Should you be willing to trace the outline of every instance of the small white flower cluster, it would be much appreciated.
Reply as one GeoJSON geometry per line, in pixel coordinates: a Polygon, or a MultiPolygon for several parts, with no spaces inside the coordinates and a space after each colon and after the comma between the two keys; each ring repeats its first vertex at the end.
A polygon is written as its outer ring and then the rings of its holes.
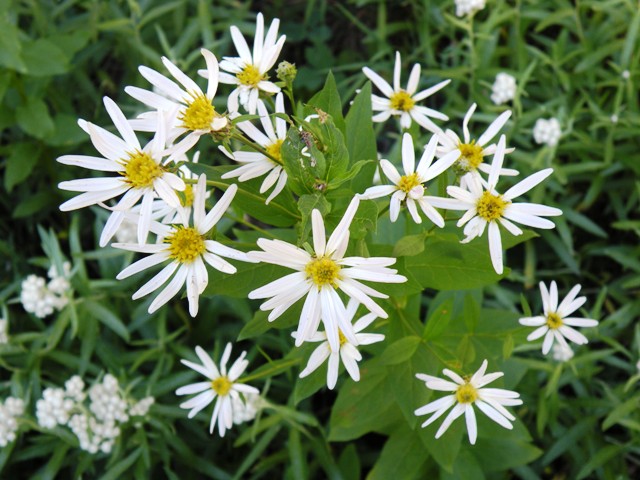
{"type": "Polygon", "coordinates": [[[129,406],[130,401],[122,395],[118,381],[113,375],[106,374],[102,382],[91,386],[85,393],[85,385],[83,380],[77,375],[65,382],[65,388],[48,388],[44,390],[42,399],[38,400],[36,404],[36,415],[40,426],[51,429],[59,425],[65,425],[69,427],[79,440],[80,448],[91,453],[109,453],[120,434],[120,425],[128,421],[131,416],[145,416],[154,401],[153,397],[147,397],[129,406]],[[90,400],[88,410],[84,403],[87,398],[90,400]]]}
{"type": "Polygon", "coordinates": [[[18,427],[17,417],[21,416],[24,412],[24,401],[21,399],[13,397],[9,397],[2,403],[0,403],[0,447],[5,447],[8,443],[13,442],[16,438],[16,434],[18,427]]]}
{"type": "Polygon", "coordinates": [[[506,103],[515,98],[516,90],[516,80],[513,76],[503,72],[497,74],[496,78],[492,86],[492,93],[490,97],[494,104],[499,105],[506,103]]]}
{"type": "Polygon", "coordinates": [[[4,318],[0,318],[0,345],[9,343],[8,326],[8,319],[4,318]]]}
{"type": "Polygon", "coordinates": [[[537,120],[533,130],[533,136],[536,143],[541,144],[545,144],[549,146],[556,146],[562,133],[559,121],[555,118],[547,119],[539,119],[537,120]]]}
{"type": "Polygon", "coordinates": [[[460,17],[474,13],[485,8],[485,0],[455,0],[456,10],[456,16],[460,17]]]}
{"type": "Polygon", "coordinates": [[[65,262],[63,266],[64,272],[59,275],[54,265],[49,269],[48,274],[50,281],[46,284],[46,279],[33,274],[29,275],[22,283],[21,288],[22,288],[20,298],[24,308],[28,312],[35,314],[38,318],[43,318],[51,314],[56,310],[62,310],[68,302],[68,298],[66,294],[70,288],[69,278],[71,266],[69,262],[65,262]]]}
{"type": "Polygon", "coordinates": [[[232,397],[233,423],[237,425],[252,421],[256,416],[259,410],[263,409],[265,405],[265,400],[261,397],[259,393],[249,392],[244,394],[244,401],[239,397],[232,397]]]}

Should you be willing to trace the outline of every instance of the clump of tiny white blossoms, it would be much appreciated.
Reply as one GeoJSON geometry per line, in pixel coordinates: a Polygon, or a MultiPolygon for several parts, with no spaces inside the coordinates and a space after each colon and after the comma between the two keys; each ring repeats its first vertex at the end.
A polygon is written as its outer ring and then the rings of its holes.
{"type": "Polygon", "coordinates": [[[456,10],[456,16],[460,17],[471,14],[475,13],[477,11],[484,9],[486,2],[485,0],[455,0],[456,10]]]}
{"type": "Polygon", "coordinates": [[[24,401],[21,399],[13,397],[9,397],[5,399],[4,403],[0,403],[0,447],[4,447],[16,439],[16,433],[19,427],[17,419],[24,413],[24,401]]]}
{"type": "Polygon", "coordinates": [[[21,284],[21,294],[20,299],[23,306],[26,311],[34,314],[39,318],[43,318],[51,314],[56,310],[61,310],[67,305],[68,301],[67,293],[70,289],[69,279],[71,266],[69,262],[65,262],[63,266],[63,273],[59,275],[54,265],[49,269],[48,274],[50,281],[47,283],[45,278],[32,274],[27,277],[21,284]]]}
{"type": "Polygon", "coordinates": [[[499,105],[506,103],[515,98],[516,88],[516,79],[512,75],[502,72],[497,74],[496,78],[492,86],[492,93],[490,98],[494,104],[499,105]]]}
{"type": "Polygon", "coordinates": [[[568,345],[559,343],[555,343],[552,348],[552,355],[554,360],[562,363],[566,362],[570,360],[574,357],[574,353],[572,349],[568,345]]]}
{"type": "Polygon", "coordinates": [[[552,147],[557,145],[562,133],[559,121],[553,117],[549,119],[538,119],[533,129],[533,138],[537,144],[545,144],[552,147]]]}
{"type": "Polygon", "coordinates": [[[109,453],[121,432],[121,425],[129,421],[130,417],[145,416],[148,412],[149,408],[154,402],[153,397],[147,397],[139,401],[135,401],[124,396],[117,379],[112,375],[106,374],[101,383],[95,384],[85,391],[84,381],[78,376],[74,376],[65,383],[65,388],[48,388],[43,391],[43,396],[36,404],[36,415],[40,426],[51,429],[59,425],[69,427],[78,439],[81,449],[94,454],[100,452],[109,453]]]}
{"type": "Polygon", "coordinates": [[[232,396],[231,399],[233,415],[233,423],[237,425],[251,421],[256,417],[257,413],[265,407],[267,403],[259,393],[250,392],[248,393],[244,393],[244,401],[239,397],[232,396]]]}
{"type": "Polygon", "coordinates": [[[0,318],[0,345],[9,343],[8,326],[8,319],[6,318],[0,318]]]}

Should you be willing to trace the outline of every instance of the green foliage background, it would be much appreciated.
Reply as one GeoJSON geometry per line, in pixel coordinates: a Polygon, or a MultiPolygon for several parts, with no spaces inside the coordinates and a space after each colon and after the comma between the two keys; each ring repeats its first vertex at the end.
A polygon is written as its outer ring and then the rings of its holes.
{"type": "MultiPolygon", "coordinates": [[[[0,471],[9,478],[131,477],[206,478],[427,478],[636,478],[640,461],[640,423],[637,361],[640,357],[638,218],[640,37],[640,9],[634,0],[590,0],[492,1],[471,20],[457,18],[451,1],[244,2],[230,1],[0,1],[0,146],[2,181],[0,192],[0,303],[8,306],[12,344],[0,348],[2,398],[12,394],[26,400],[30,414],[44,387],[61,384],[76,372],[89,380],[109,370],[140,397],[150,393],[158,399],[144,428],[130,427],[111,456],[85,454],[62,429],[40,433],[35,420],[24,423],[20,439],[0,451],[0,471]],[[293,350],[289,333],[296,311],[270,325],[245,294],[280,272],[273,266],[241,267],[238,276],[210,275],[211,297],[202,301],[200,317],[192,321],[179,299],[151,318],[144,303],[129,300],[139,278],[118,282],[113,278],[132,258],[110,249],[97,249],[97,236],[105,216],[97,210],[61,214],[57,207],[65,198],[56,183],[81,176],[81,169],[61,168],[54,159],[65,153],[93,154],[93,148],[75,122],[79,117],[104,126],[109,123],[100,99],[110,95],[130,117],[141,108],[122,91],[125,85],[146,86],[136,69],[141,63],[163,71],[160,58],[164,54],[191,73],[201,66],[200,46],[211,49],[218,57],[235,54],[228,29],[233,24],[252,34],[256,10],[280,19],[287,41],[280,58],[297,63],[296,96],[305,102],[324,87],[309,103],[329,112],[344,135],[351,162],[370,159],[372,139],[389,158],[399,160],[399,136],[392,123],[360,131],[368,107],[361,102],[348,106],[357,88],[368,88],[360,68],[366,65],[390,79],[395,51],[401,51],[405,68],[418,61],[423,67],[421,86],[451,77],[453,81],[428,105],[448,114],[456,129],[471,102],[478,102],[478,130],[505,109],[488,100],[494,76],[503,70],[517,77],[518,90],[508,131],[511,165],[525,175],[552,165],[555,175],[531,195],[531,201],[560,207],[565,215],[554,220],[558,227],[509,250],[506,264],[513,270],[499,283],[490,270],[485,242],[457,246],[452,228],[428,237],[409,223],[392,229],[383,215],[373,233],[377,208],[362,207],[362,232],[379,250],[369,254],[394,254],[412,280],[404,290],[392,290],[385,342],[371,348],[359,384],[342,378],[335,393],[323,389],[324,371],[295,381],[312,347],[293,350]],[[191,358],[196,343],[219,355],[225,342],[237,339],[249,351],[250,369],[274,406],[251,425],[243,425],[223,439],[208,435],[204,413],[189,422],[172,392],[195,377],[178,363],[180,358],[191,358]],[[435,425],[422,430],[412,410],[429,401],[430,393],[414,377],[415,371],[437,374],[447,365],[471,373],[483,358],[492,358],[490,370],[505,370],[504,387],[521,392],[524,402],[512,433],[480,417],[478,445],[469,447],[459,419],[441,441],[434,441],[435,425]],[[557,280],[562,293],[578,282],[589,299],[584,315],[602,321],[570,363],[562,364],[543,358],[516,321],[524,310],[540,311],[537,281],[557,280]],[[75,301],[59,315],[40,320],[23,312],[18,301],[21,280],[31,273],[42,274],[50,261],[73,260],[75,301]],[[532,142],[531,130],[537,118],[559,117],[564,133],[557,148],[542,147],[532,142]],[[441,256],[458,257],[461,266],[482,264],[485,277],[473,278],[466,271],[447,279],[451,259],[436,271],[441,256]]],[[[297,224],[302,239],[310,228],[297,222],[327,200],[300,185],[294,197],[277,198],[285,214],[260,211],[279,228],[297,224]]],[[[230,220],[219,229],[251,249],[260,235],[238,228],[230,220]]],[[[339,196],[344,186],[327,192],[330,203],[341,206],[328,221],[335,224],[348,198],[339,196]]],[[[217,165],[226,162],[211,143],[201,143],[202,157],[217,165]]],[[[248,193],[245,205],[239,202],[237,217],[254,205],[248,193]]],[[[273,230],[295,242],[294,233],[273,230]]],[[[361,191],[357,176],[350,189],[361,191]]]]}

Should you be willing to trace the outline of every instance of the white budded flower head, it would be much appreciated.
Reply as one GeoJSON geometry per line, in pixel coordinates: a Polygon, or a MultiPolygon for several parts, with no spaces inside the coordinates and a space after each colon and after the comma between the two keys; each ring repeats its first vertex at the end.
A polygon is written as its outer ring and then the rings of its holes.
{"type": "Polygon", "coordinates": [[[486,4],[486,0],[455,0],[456,10],[456,16],[460,17],[472,14],[480,10],[484,9],[486,4]]]}
{"type": "Polygon", "coordinates": [[[51,429],[58,425],[65,425],[69,420],[69,415],[75,404],[73,400],[66,397],[64,389],[59,388],[48,388],[43,391],[43,397],[36,402],[36,414],[39,425],[45,428],[51,429]]]}
{"type": "Polygon", "coordinates": [[[440,197],[426,195],[427,189],[424,184],[441,174],[453,164],[458,158],[458,153],[454,151],[450,152],[432,164],[434,158],[438,139],[434,134],[424,151],[416,169],[413,139],[409,133],[404,133],[402,143],[402,161],[405,175],[400,175],[395,166],[385,159],[380,161],[380,166],[387,177],[394,184],[390,185],[373,186],[367,189],[359,198],[372,199],[390,195],[390,218],[393,223],[397,220],[401,206],[404,203],[409,211],[413,220],[418,224],[422,222],[418,208],[436,225],[440,228],[444,227],[444,219],[434,207],[441,207],[440,197]]]}
{"type": "Polygon", "coordinates": [[[236,425],[252,421],[260,410],[265,407],[266,401],[257,393],[244,393],[242,398],[239,396],[232,396],[233,423],[236,425]]]}
{"type": "Polygon", "coordinates": [[[575,285],[567,295],[562,302],[558,303],[558,291],[556,282],[552,280],[549,291],[543,282],[539,283],[542,299],[544,316],[519,318],[519,323],[524,326],[537,327],[527,338],[528,341],[534,341],[544,336],[542,348],[542,353],[546,355],[550,350],[555,340],[564,348],[571,350],[565,339],[569,340],[579,345],[588,343],[587,337],[571,327],[594,327],[598,325],[598,320],[570,316],[580,308],[587,300],[585,296],[577,297],[582,285],[575,285]]]}
{"type": "Polygon", "coordinates": [[[345,257],[349,241],[349,227],[355,216],[360,200],[356,195],[350,203],[341,220],[331,235],[326,239],[324,220],[321,213],[315,208],[312,212],[313,253],[280,240],[258,239],[257,244],[263,251],[249,252],[249,256],[258,261],[283,266],[296,271],[250,292],[248,296],[252,299],[268,299],[260,306],[261,310],[271,310],[267,320],[274,321],[301,298],[306,296],[302,310],[296,334],[296,347],[311,338],[318,329],[321,320],[325,328],[329,344],[334,351],[339,350],[339,330],[354,345],[358,344],[353,328],[348,320],[344,303],[338,294],[339,290],[360,303],[379,317],[388,318],[388,314],[371,298],[388,298],[388,296],[362,283],[361,280],[384,283],[404,283],[408,278],[397,274],[397,270],[388,267],[397,261],[393,257],[345,257]]]}
{"type": "Polygon", "coordinates": [[[155,397],[149,396],[140,400],[130,407],[129,412],[129,416],[144,416],[148,413],[150,408],[155,402],[155,397]]]}
{"type": "Polygon", "coordinates": [[[424,106],[417,105],[417,103],[429,97],[450,83],[450,79],[445,80],[429,88],[416,92],[419,84],[421,68],[420,64],[415,64],[411,71],[406,89],[400,87],[401,59],[400,53],[396,52],[393,81],[393,87],[377,73],[367,67],[363,67],[363,72],[379,90],[386,96],[382,97],[372,94],[372,108],[374,112],[381,112],[374,115],[372,119],[375,122],[384,122],[392,116],[399,117],[401,127],[408,130],[413,120],[423,128],[432,132],[441,130],[430,118],[434,118],[445,121],[449,118],[445,114],[424,106]]]}
{"type": "MultiPolygon", "coordinates": [[[[339,339],[339,350],[333,350],[330,345],[325,332],[317,332],[307,340],[311,342],[322,342],[312,353],[305,368],[300,374],[300,378],[306,377],[322,365],[328,358],[327,377],[327,385],[329,389],[333,389],[337,382],[340,360],[351,377],[356,382],[360,380],[360,374],[358,363],[363,358],[356,346],[373,344],[384,340],[384,334],[362,333],[377,317],[374,313],[368,313],[359,319],[353,326],[354,335],[358,343],[353,345],[340,330],[338,331],[339,339]]],[[[357,301],[351,299],[348,304],[346,310],[347,321],[351,324],[359,305],[357,301]]],[[[295,331],[292,336],[296,337],[295,331]]]]}
{"type": "Polygon", "coordinates": [[[558,343],[553,344],[552,350],[553,360],[564,363],[570,360],[574,357],[574,353],[570,346],[566,344],[558,343]]]}
{"type": "Polygon", "coordinates": [[[470,377],[462,377],[448,369],[444,369],[442,373],[454,381],[447,380],[424,374],[416,374],[417,378],[425,382],[427,388],[437,391],[452,392],[452,394],[431,402],[415,410],[415,415],[433,414],[422,424],[423,428],[432,423],[443,415],[449,408],[453,407],[443,422],[435,435],[436,439],[440,438],[456,418],[464,414],[465,418],[469,442],[475,444],[477,437],[477,426],[474,405],[492,420],[508,430],[514,429],[511,423],[515,418],[504,406],[522,405],[518,392],[496,388],[483,388],[488,384],[503,376],[504,372],[486,373],[488,363],[485,359],[480,368],[470,377]]]}
{"type": "Polygon", "coordinates": [[[24,412],[25,405],[22,399],[14,397],[7,397],[4,403],[0,403],[0,447],[4,447],[16,439],[16,434],[19,428],[17,417],[20,417],[24,412]]]}
{"type": "Polygon", "coordinates": [[[562,133],[560,124],[557,118],[551,118],[549,119],[539,119],[537,120],[533,130],[533,136],[536,143],[541,144],[545,144],[552,147],[557,145],[562,133]]]}
{"type": "Polygon", "coordinates": [[[492,86],[492,90],[491,99],[495,105],[500,105],[506,103],[515,98],[516,90],[516,79],[512,75],[502,72],[497,74],[496,78],[492,86]]]}
{"type": "Polygon", "coordinates": [[[206,186],[206,177],[203,173],[199,178],[195,191],[193,206],[193,227],[187,218],[180,224],[166,227],[166,231],[162,235],[163,243],[142,245],[114,243],[114,247],[131,251],[152,254],[126,267],[115,277],[120,280],[165,262],[171,262],[132,295],[134,300],[150,294],[166,284],[150,305],[148,311],[153,313],[175,296],[185,283],[191,317],[196,317],[199,306],[199,297],[208,284],[208,273],[205,263],[222,272],[232,274],[236,272],[236,268],[221,257],[248,262],[253,262],[245,253],[229,247],[217,241],[207,239],[207,236],[228,209],[237,190],[237,184],[230,185],[215,206],[207,214],[205,210],[206,186]]]}
{"type": "MultiPolygon", "coordinates": [[[[241,32],[235,25],[230,27],[232,39],[238,53],[239,57],[224,57],[220,64],[220,69],[228,73],[220,73],[220,83],[236,85],[235,89],[228,96],[228,109],[233,114],[237,114],[240,104],[250,114],[255,114],[258,102],[260,91],[270,94],[278,94],[281,88],[269,80],[268,72],[275,64],[286,39],[285,35],[278,37],[279,19],[274,19],[265,35],[264,28],[264,19],[262,13],[257,13],[256,28],[254,39],[253,50],[251,50],[241,32]]],[[[207,76],[207,72],[200,71],[200,75],[207,76]]]]}
{"type": "Polygon", "coordinates": [[[4,318],[0,318],[0,345],[7,344],[9,343],[8,322],[8,319],[4,318]]]}
{"type": "Polygon", "coordinates": [[[85,386],[84,382],[80,376],[75,375],[65,382],[65,394],[76,401],[81,402],[85,399],[86,395],[84,391],[85,386]]]}
{"type": "Polygon", "coordinates": [[[187,385],[178,389],[175,395],[185,395],[198,394],[187,401],[180,404],[180,408],[189,409],[188,418],[192,418],[212,402],[216,400],[210,424],[210,433],[212,433],[217,422],[219,436],[224,437],[226,431],[232,427],[234,416],[234,400],[239,400],[241,395],[259,395],[259,389],[239,382],[239,378],[245,371],[249,363],[245,358],[247,352],[242,352],[227,372],[227,364],[231,354],[232,344],[228,343],[225,348],[221,359],[219,368],[211,358],[201,347],[197,346],[195,351],[202,364],[198,364],[187,360],[180,360],[183,364],[206,377],[207,381],[187,385]]]}

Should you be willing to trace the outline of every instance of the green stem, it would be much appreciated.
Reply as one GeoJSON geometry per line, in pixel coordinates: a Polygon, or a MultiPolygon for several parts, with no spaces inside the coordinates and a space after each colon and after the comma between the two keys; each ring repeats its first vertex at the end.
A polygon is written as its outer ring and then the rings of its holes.
{"type": "Polygon", "coordinates": [[[256,374],[249,375],[237,380],[237,383],[244,383],[265,377],[275,372],[283,371],[287,368],[295,365],[299,363],[301,359],[293,359],[279,364],[256,374]]]}
{"type": "Polygon", "coordinates": [[[268,231],[261,228],[241,218],[231,216],[227,214],[227,217],[236,222],[246,226],[264,235],[275,239],[277,237],[268,231]]]}

